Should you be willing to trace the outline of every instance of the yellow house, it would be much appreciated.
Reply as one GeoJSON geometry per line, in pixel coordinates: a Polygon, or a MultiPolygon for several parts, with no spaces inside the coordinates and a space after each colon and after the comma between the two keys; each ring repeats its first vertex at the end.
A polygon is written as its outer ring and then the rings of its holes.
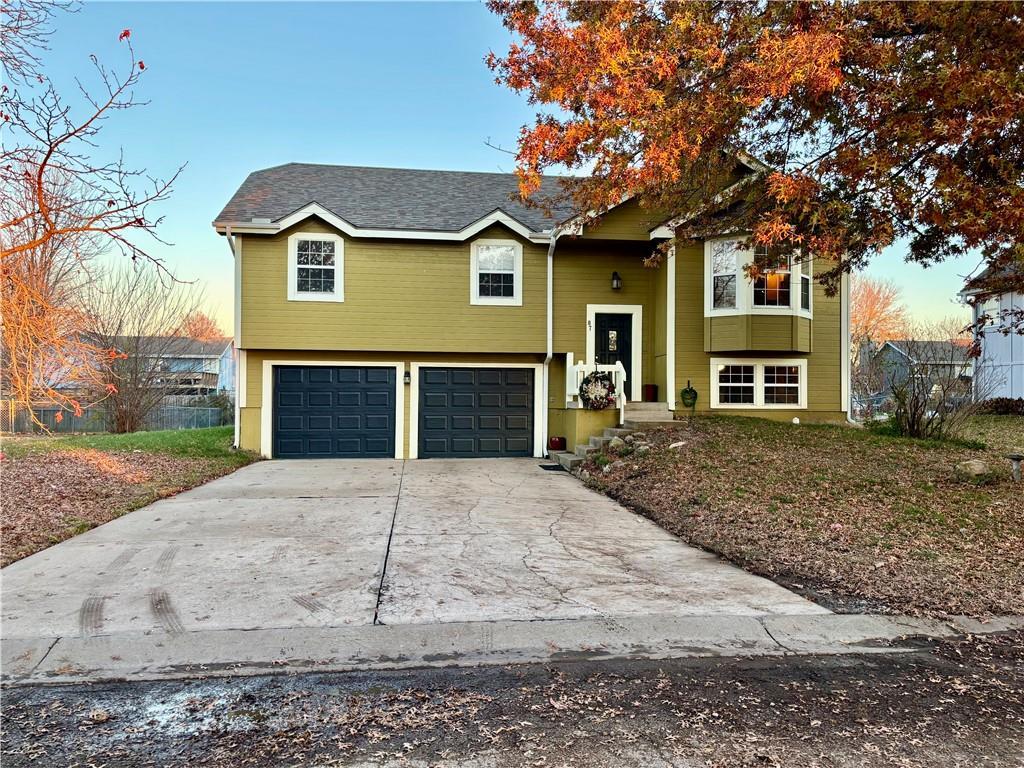
{"type": "Polygon", "coordinates": [[[235,269],[235,345],[238,351],[236,444],[271,457],[395,457],[544,456],[555,438],[564,438],[569,448],[617,422],[667,420],[684,408],[679,391],[688,385],[697,392],[695,410],[816,421],[845,420],[848,400],[848,290],[830,298],[814,280],[810,263],[789,263],[753,282],[742,269],[752,258],[737,235],[673,243],[657,267],[644,266],[644,259],[675,232],[631,200],[604,214],[596,225],[580,226],[568,211],[552,218],[517,201],[514,175],[296,164],[252,172],[213,223],[231,246],[235,269]],[[615,404],[604,411],[584,408],[579,384],[597,368],[615,384],[615,404]]]}

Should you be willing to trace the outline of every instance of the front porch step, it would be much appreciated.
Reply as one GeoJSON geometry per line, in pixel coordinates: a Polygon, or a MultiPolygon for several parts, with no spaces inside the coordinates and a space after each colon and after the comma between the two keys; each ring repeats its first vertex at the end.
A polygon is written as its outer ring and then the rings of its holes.
{"type": "Polygon", "coordinates": [[[627,412],[632,411],[654,411],[669,410],[668,403],[666,402],[653,402],[631,401],[627,401],[625,407],[627,412]]]}
{"type": "Polygon", "coordinates": [[[575,455],[585,459],[589,456],[600,451],[600,447],[589,444],[579,444],[575,446],[575,455]]]}
{"type": "Polygon", "coordinates": [[[583,463],[584,459],[574,453],[564,451],[551,454],[551,458],[558,462],[564,469],[570,472],[583,463]]]}
{"type": "Polygon", "coordinates": [[[681,426],[681,422],[675,420],[670,418],[662,419],[652,419],[643,417],[639,418],[631,419],[627,417],[622,426],[629,432],[636,431],[642,431],[648,429],[661,428],[675,426],[681,426]]]}
{"type": "Polygon", "coordinates": [[[635,430],[628,428],[604,428],[604,436],[610,440],[612,437],[619,437],[623,438],[633,432],[635,430]]]}

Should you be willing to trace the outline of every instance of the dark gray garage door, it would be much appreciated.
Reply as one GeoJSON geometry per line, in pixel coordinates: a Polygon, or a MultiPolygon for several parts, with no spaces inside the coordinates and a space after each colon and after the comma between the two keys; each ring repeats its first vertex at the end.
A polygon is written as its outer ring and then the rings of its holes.
{"type": "Polygon", "coordinates": [[[421,458],[440,457],[478,457],[533,456],[533,411],[534,373],[533,369],[461,368],[442,368],[422,367],[419,373],[419,440],[418,453],[421,458]]]}
{"type": "Polygon", "coordinates": [[[273,457],[280,458],[361,457],[394,457],[396,369],[391,367],[274,366],[273,436],[273,457]]]}

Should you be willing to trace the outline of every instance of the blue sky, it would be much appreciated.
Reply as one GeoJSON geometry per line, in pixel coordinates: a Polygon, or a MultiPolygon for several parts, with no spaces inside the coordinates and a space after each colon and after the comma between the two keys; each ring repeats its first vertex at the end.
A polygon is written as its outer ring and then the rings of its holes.
{"type": "MultiPolygon", "coordinates": [[[[88,56],[95,53],[110,68],[124,62],[125,52],[116,39],[123,28],[130,28],[137,55],[147,63],[138,93],[149,105],[114,115],[103,130],[103,150],[116,153],[123,146],[128,165],[165,177],[187,162],[172,198],[159,209],[165,217],[159,234],[174,245],[151,248],[181,278],[203,284],[212,314],[230,331],[232,263],[228,248],[209,224],[249,171],[292,161],[484,171],[512,171],[512,157],[486,145],[514,147],[519,128],[535,114],[524,98],[496,85],[482,60],[490,49],[502,51],[511,38],[481,3],[222,3],[86,2],[76,14],[61,15],[44,64],[48,75],[69,95],[76,76],[95,86],[88,56]]],[[[903,249],[893,247],[872,265],[870,274],[891,276],[903,286],[905,298],[913,314],[932,319],[957,312],[953,299],[963,276],[976,266],[970,259],[925,270],[902,262],[903,249]]]]}

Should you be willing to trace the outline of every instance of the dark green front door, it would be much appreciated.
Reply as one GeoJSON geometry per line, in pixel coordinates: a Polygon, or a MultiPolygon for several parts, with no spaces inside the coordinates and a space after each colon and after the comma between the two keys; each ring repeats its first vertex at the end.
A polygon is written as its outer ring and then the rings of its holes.
{"type": "Polygon", "coordinates": [[[420,458],[443,457],[481,457],[532,456],[534,437],[534,372],[532,368],[465,368],[421,367],[419,373],[418,454],[420,458]]]}
{"type": "Polygon", "coordinates": [[[595,319],[595,355],[599,364],[612,365],[616,362],[621,362],[626,371],[627,379],[625,396],[629,397],[633,381],[632,360],[632,318],[631,314],[611,313],[597,313],[595,319]]]}

